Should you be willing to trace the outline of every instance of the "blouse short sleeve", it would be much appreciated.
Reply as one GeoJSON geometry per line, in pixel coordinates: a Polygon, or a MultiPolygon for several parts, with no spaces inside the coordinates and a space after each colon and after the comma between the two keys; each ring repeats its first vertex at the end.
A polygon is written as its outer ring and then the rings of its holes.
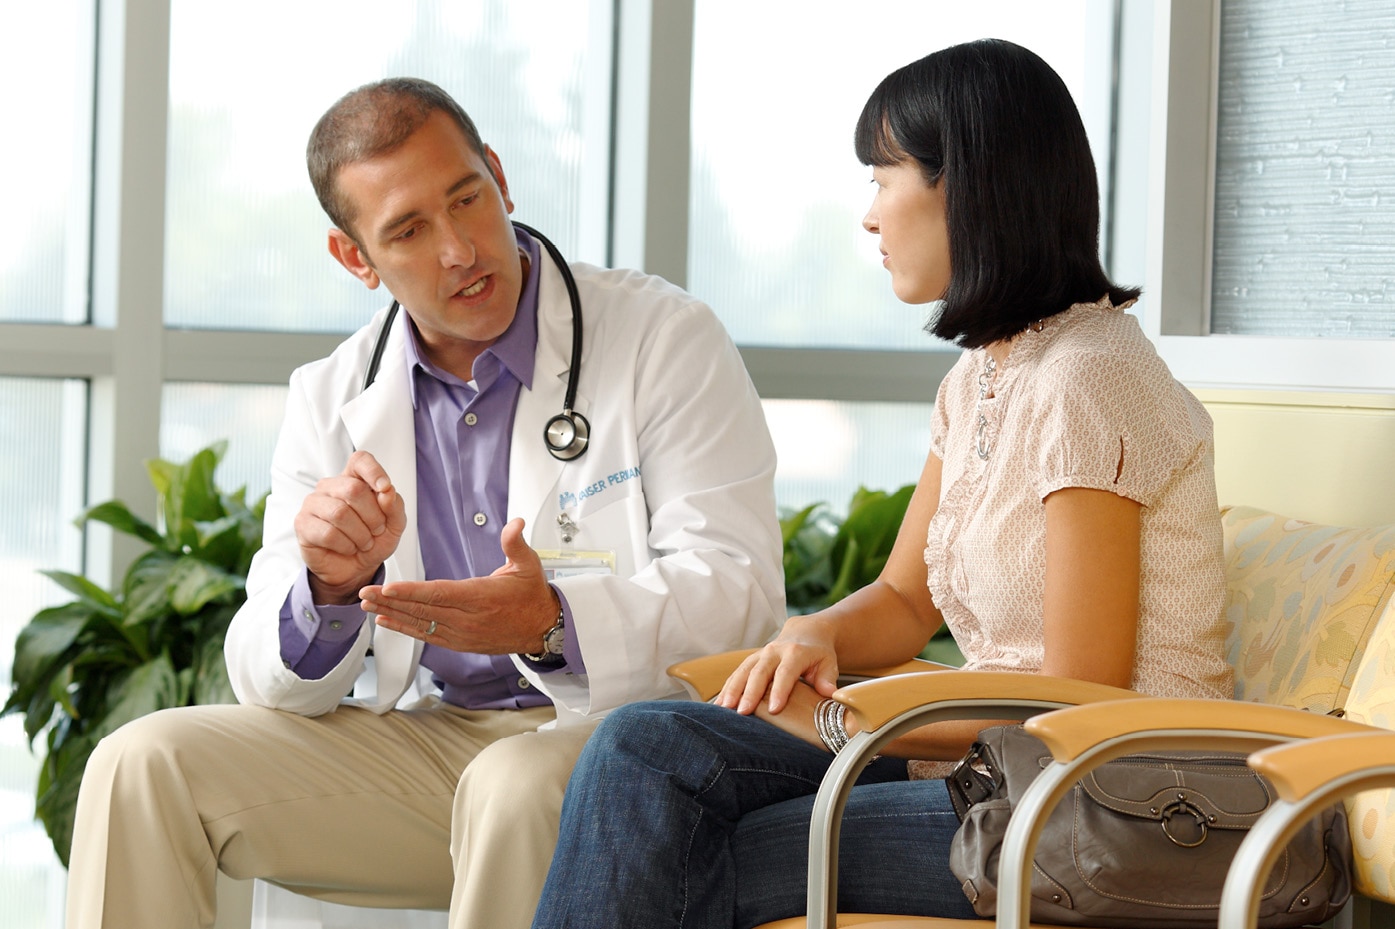
{"type": "Polygon", "coordinates": [[[1110,491],[1151,507],[1163,490],[1188,463],[1204,451],[1182,389],[1157,359],[1103,352],[1065,354],[1046,364],[1027,419],[1038,454],[1038,494],[1041,499],[1060,488],[1078,487],[1110,491]]]}

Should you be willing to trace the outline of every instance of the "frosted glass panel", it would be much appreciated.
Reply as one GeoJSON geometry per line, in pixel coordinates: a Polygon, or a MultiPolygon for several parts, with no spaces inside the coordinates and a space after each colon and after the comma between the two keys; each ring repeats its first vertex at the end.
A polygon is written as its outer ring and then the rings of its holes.
{"type": "Polygon", "coordinates": [[[587,54],[589,3],[573,0],[392,2],[348,0],[334,4],[332,16],[321,5],[252,0],[232,5],[172,0],[165,315],[170,326],[315,331],[352,331],[390,299],[382,290],[370,292],[334,262],[325,249],[327,221],[312,192],[304,163],[305,144],[316,120],[341,94],[372,80],[395,75],[419,76],[438,83],[459,100],[501,158],[520,220],[536,225],[570,255],[578,237],[584,99],[582,80],[587,54]]]}
{"type": "Polygon", "coordinates": [[[1227,0],[1223,4],[1218,126],[1212,328],[1215,333],[1352,338],[1395,338],[1395,92],[1395,7],[1387,0],[1227,0]]]}
{"type": "Polygon", "coordinates": [[[176,382],[165,384],[162,396],[162,419],[160,433],[160,456],[169,460],[183,461],[201,449],[220,440],[227,440],[226,452],[215,476],[219,486],[226,492],[245,486],[249,502],[269,489],[271,460],[282,419],[288,388],[280,385],[247,385],[176,382]]]}
{"type": "Polygon", "coordinates": [[[959,4],[902,0],[859,7],[842,2],[697,0],[692,97],[692,166],[688,287],[713,306],[741,344],[927,349],[937,345],[922,330],[928,308],[903,305],[895,299],[874,238],[859,225],[871,202],[870,170],[857,162],[852,145],[854,124],[868,96],[886,74],[941,47],[990,36],[1017,42],[1037,52],[1061,74],[1081,109],[1101,163],[1107,150],[1109,81],[1107,4],[996,0],[959,4]]]}
{"type": "MultiPolygon", "coordinates": [[[[6,581],[7,609],[0,611],[0,692],[9,693],[16,635],[38,610],[70,599],[65,592],[36,572],[42,569],[81,570],[81,533],[71,524],[84,505],[77,492],[84,485],[82,462],[86,386],[80,381],[0,377],[0,510],[0,574],[6,581]]],[[[48,929],[62,925],[65,874],[41,825],[34,821],[34,795],[39,763],[28,747],[21,716],[0,718],[0,908],[6,929],[48,929]]]]}
{"type": "Polygon", "coordinates": [[[4,178],[4,217],[0,225],[0,322],[82,323],[86,321],[91,172],[94,0],[55,3],[6,3],[0,19],[0,112],[4,143],[0,145],[0,178],[4,178]]]}
{"type": "Polygon", "coordinates": [[[767,400],[762,403],[777,452],[776,497],[781,508],[800,509],[814,502],[825,502],[833,513],[845,514],[848,501],[860,485],[872,490],[892,491],[918,480],[929,449],[933,404],[839,402],[811,400],[767,400]]]}

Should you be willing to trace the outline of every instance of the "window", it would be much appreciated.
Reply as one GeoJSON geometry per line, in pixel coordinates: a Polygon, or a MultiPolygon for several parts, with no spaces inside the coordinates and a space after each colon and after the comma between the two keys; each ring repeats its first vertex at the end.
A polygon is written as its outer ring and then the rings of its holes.
{"type": "MultiPolygon", "coordinates": [[[[43,569],[81,570],[81,535],[71,522],[82,508],[86,384],[79,380],[0,377],[0,408],[7,412],[0,420],[0,571],[7,580],[7,609],[0,614],[0,689],[9,694],[16,636],[29,618],[41,609],[65,601],[67,594],[37,572],[43,569]]],[[[61,924],[65,876],[41,824],[33,820],[37,762],[31,753],[20,715],[0,719],[0,900],[4,900],[6,924],[21,929],[61,924]]]]}
{"type": "Polygon", "coordinates": [[[1157,53],[1146,81],[1123,71],[1121,113],[1151,106],[1154,124],[1127,132],[1118,145],[1129,173],[1147,176],[1147,277],[1141,317],[1178,379],[1192,386],[1284,388],[1388,393],[1395,385],[1395,315],[1389,308],[1392,226],[1387,193],[1395,182],[1395,139],[1387,129],[1391,100],[1379,90],[1379,76],[1391,67],[1395,17],[1382,5],[1302,4],[1212,0],[1193,3],[1158,3],[1153,16],[1125,17],[1125,30],[1152,31],[1157,53]]]}
{"type": "Polygon", "coordinates": [[[433,80],[457,98],[498,153],[516,196],[517,217],[546,231],[568,255],[580,255],[599,236],[582,222],[580,190],[605,176],[606,135],[586,137],[590,108],[609,109],[608,82],[596,93],[594,68],[608,78],[609,43],[589,41],[610,28],[602,5],[568,2],[424,3],[395,7],[392,15],[372,0],[338,3],[332,17],[316,6],[257,0],[231,8],[190,0],[171,3],[169,142],[164,275],[167,326],[332,332],[351,332],[391,298],[383,291],[370,292],[335,263],[324,247],[329,224],[310,189],[305,166],[305,143],[316,120],[341,94],[380,77],[406,75],[433,80]]]}
{"type": "Polygon", "coordinates": [[[82,323],[87,319],[88,238],[91,182],[94,3],[88,2],[12,5],[5,10],[5,27],[0,37],[0,81],[7,88],[33,87],[34,75],[43,75],[42,92],[6,94],[1,109],[6,127],[6,144],[0,147],[0,176],[7,178],[5,220],[0,226],[0,322],[82,323]]]}
{"type": "Polygon", "coordinates": [[[937,49],[990,35],[1031,47],[1062,75],[1087,123],[1108,204],[1110,138],[1112,10],[1099,3],[991,2],[959,5],[893,1],[855,12],[845,5],[793,0],[752,4],[697,0],[693,31],[691,188],[687,248],[688,288],[711,304],[744,350],[758,388],[765,397],[818,397],[808,402],[766,402],[767,415],[780,453],[780,502],[795,508],[820,499],[840,508],[859,484],[889,490],[917,480],[929,446],[929,408],[939,378],[959,354],[957,349],[923,332],[930,308],[902,304],[893,296],[875,239],[860,226],[871,199],[870,170],[858,162],[851,146],[855,122],[867,97],[886,74],[937,49]],[[889,365],[903,366],[884,394],[857,380],[889,365]],[[784,365],[819,373],[793,386],[784,365]]]}
{"type": "Polygon", "coordinates": [[[1395,69],[1395,10],[1387,5],[1232,0],[1221,5],[1211,332],[1222,334],[1370,339],[1395,337],[1395,108],[1389,76],[1395,69]]]}

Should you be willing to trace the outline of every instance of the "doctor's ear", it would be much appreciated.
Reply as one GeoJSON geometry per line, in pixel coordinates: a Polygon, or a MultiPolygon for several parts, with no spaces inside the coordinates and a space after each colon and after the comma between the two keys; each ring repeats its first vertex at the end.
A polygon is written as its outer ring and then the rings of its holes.
{"type": "Polygon", "coordinates": [[[330,228],[328,236],[328,248],[331,255],[343,266],[370,289],[375,289],[379,286],[380,278],[368,259],[367,254],[351,236],[337,228],[330,228]]]}

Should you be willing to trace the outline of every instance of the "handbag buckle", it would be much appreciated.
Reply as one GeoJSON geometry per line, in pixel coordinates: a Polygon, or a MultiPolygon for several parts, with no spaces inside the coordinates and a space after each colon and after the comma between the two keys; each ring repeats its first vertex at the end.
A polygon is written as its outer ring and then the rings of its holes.
{"type": "Polygon", "coordinates": [[[1201,809],[1187,799],[1185,794],[1179,794],[1177,799],[1163,808],[1160,815],[1160,825],[1165,835],[1174,845],[1184,848],[1194,848],[1204,844],[1208,834],[1208,817],[1201,809]],[[1188,831],[1197,836],[1191,842],[1177,832],[1181,832],[1173,823],[1188,824],[1188,819],[1184,818],[1184,814],[1191,816],[1188,831]]]}

